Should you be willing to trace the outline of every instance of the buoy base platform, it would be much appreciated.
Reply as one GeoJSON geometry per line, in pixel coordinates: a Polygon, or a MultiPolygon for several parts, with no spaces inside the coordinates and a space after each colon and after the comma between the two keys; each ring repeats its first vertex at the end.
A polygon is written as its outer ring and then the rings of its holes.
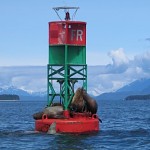
{"type": "Polygon", "coordinates": [[[41,132],[48,132],[52,130],[55,130],[51,132],[60,133],[77,133],[81,134],[84,133],[95,132],[99,131],[99,119],[97,115],[95,114],[94,113],[91,117],[89,114],[85,113],[74,113],[71,117],[69,116],[67,111],[64,112],[65,116],[64,118],[54,119],[55,118],[49,119],[45,113],[42,117],[42,119],[36,120],[35,121],[35,130],[41,132]]]}

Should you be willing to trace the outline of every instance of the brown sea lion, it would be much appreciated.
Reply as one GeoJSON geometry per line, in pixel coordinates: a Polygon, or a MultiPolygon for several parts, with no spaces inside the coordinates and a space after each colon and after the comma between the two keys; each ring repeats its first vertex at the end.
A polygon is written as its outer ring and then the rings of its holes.
{"type": "Polygon", "coordinates": [[[54,106],[50,107],[46,107],[43,112],[43,113],[47,115],[48,118],[59,118],[63,117],[63,107],[61,106],[54,106]]]}
{"type": "Polygon", "coordinates": [[[83,88],[83,99],[85,100],[87,111],[91,112],[92,114],[96,114],[98,109],[98,106],[96,100],[94,100],[83,88]]]}
{"type": "Polygon", "coordinates": [[[83,98],[83,89],[82,88],[78,88],[76,91],[74,96],[70,105],[70,110],[72,111],[79,112],[83,112],[85,109],[85,102],[83,98]]]}
{"type": "Polygon", "coordinates": [[[33,114],[33,118],[36,120],[42,119],[42,115],[44,114],[42,110],[41,112],[38,112],[33,114]]]}
{"type": "Polygon", "coordinates": [[[46,107],[43,111],[33,114],[33,117],[35,120],[42,119],[43,114],[46,114],[48,118],[64,118],[63,113],[63,107],[61,106],[49,106],[51,107],[46,107]]]}
{"type": "Polygon", "coordinates": [[[71,110],[77,112],[90,112],[92,114],[96,114],[97,112],[98,106],[96,100],[93,99],[84,89],[85,88],[78,88],[76,91],[76,92],[72,100],[70,107],[71,110]]]}

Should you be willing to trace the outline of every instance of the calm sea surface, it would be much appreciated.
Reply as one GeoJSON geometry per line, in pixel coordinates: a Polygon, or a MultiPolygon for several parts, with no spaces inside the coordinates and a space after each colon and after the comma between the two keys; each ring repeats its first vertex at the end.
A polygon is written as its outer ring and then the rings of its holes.
{"type": "Polygon", "coordinates": [[[16,102],[0,102],[0,150],[52,150],[56,149],[65,150],[81,150],[85,149],[90,150],[126,150],[150,150],[150,101],[102,101],[102,100],[98,102],[99,104],[99,109],[98,113],[101,118],[103,122],[100,126],[101,129],[98,133],[82,135],[59,134],[55,135],[51,135],[40,133],[34,133],[34,121],[32,117],[32,114],[41,110],[46,104],[46,102],[26,102],[22,101],[16,102]]]}

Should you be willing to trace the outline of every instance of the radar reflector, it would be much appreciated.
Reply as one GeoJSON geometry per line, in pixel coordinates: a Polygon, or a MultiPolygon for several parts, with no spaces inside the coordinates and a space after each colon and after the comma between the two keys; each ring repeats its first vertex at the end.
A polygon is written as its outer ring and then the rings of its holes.
{"type": "Polygon", "coordinates": [[[69,21],[69,20],[73,20],[74,19],[79,8],[80,7],[55,7],[53,8],[57,15],[61,21],[64,20],[69,21]],[[65,18],[63,20],[62,18],[60,15],[63,10],[65,14],[65,18]],[[69,15],[72,14],[71,16],[69,15]]]}

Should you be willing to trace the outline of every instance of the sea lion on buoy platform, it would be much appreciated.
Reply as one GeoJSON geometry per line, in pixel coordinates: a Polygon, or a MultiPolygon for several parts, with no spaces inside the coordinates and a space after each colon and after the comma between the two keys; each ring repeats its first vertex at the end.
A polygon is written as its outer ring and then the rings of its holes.
{"type": "Polygon", "coordinates": [[[87,109],[87,111],[91,112],[92,114],[96,114],[98,109],[98,106],[96,100],[94,100],[83,88],[83,98],[85,101],[87,109]]]}
{"type": "Polygon", "coordinates": [[[71,111],[80,112],[90,112],[92,114],[96,114],[97,112],[98,106],[96,100],[93,99],[84,89],[85,88],[78,88],[76,91],[74,96],[70,105],[70,109],[71,111]]]}
{"type": "Polygon", "coordinates": [[[43,111],[39,112],[33,114],[33,118],[36,120],[42,119],[43,113],[44,115],[43,111]]]}
{"type": "Polygon", "coordinates": [[[63,116],[63,107],[61,106],[54,106],[50,107],[46,107],[43,112],[43,113],[47,115],[48,118],[62,118],[63,116]]]}
{"type": "Polygon", "coordinates": [[[73,98],[69,107],[71,111],[79,112],[83,112],[85,109],[85,102],[83,98],[83,89],[82,88],[78,88],[75,93],[73,98]]]}
{"type": "Polygon", "coordinates": [[[53,118],[57,118],[55,119],[60,118],[64,118],[63,113],[63,107],[61,106],[52,106],[44,108],[44,110],[40,112],[33,114],[33,117],[35,120],[42,119],[42,117],[44,114],[47,115],[47,118],[50,118],[48,119],[53,118]]]}

